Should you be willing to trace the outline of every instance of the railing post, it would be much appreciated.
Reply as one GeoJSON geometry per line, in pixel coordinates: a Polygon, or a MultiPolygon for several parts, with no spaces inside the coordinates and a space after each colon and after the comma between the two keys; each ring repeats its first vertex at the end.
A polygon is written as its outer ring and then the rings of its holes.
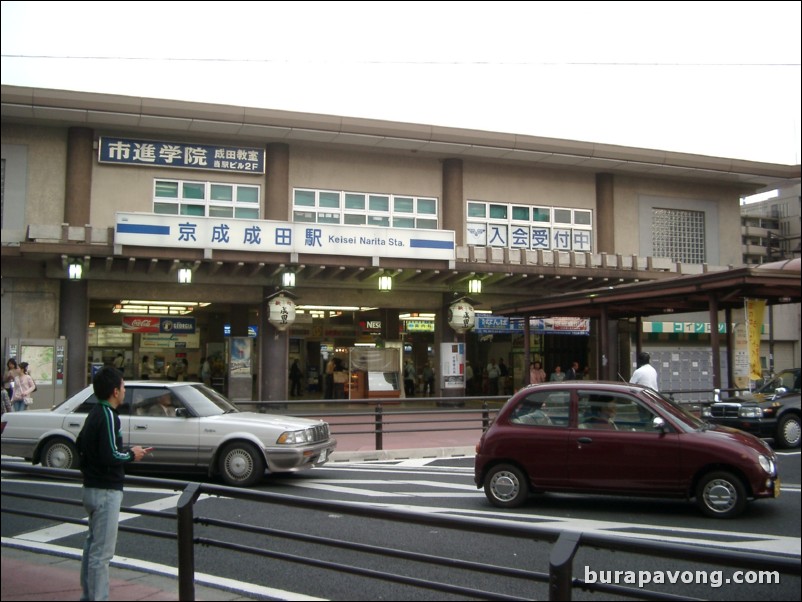
{"type": "Polygon", "coordinates": [[[183,491],[177,503],[177,526],[179,601],[195,601],[194,580],[194,504],[200,494],[200,483],[191,483],[183,491]]]}
{"type": "Polygon", "coordinates": [[[489,407],[487,401],[483,401],[482,420],[482,428],[483,432],[487,430],[490,424],[489,415],[489,407]]]}
{"type": "Polygon", "coordinates": [[[570,601],[572,597],[572,562],[577,550],[581,536],[579,532],[562,531],[550,555],[549,570],[549,600],[556,601],[570,601]]]}
{"type": "Polygon", "coordinates": [[[377,451],[382,450],[383,448],[383,437],[382,408],[381,403],[377,403],[375,410],[375,420],[374,424],[375,428],[375,446],[377,451]]]}

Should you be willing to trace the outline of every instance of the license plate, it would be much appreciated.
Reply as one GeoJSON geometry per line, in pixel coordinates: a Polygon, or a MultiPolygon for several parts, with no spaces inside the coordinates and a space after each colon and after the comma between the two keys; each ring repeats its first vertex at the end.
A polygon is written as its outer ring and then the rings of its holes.
{"type": "Polygon", "coordinates": [[[775,498],[779,497],[780,493],[780,479],[779,477],[775,479],[774,486],[774,496],[775,498]]]}
{"type": "Polygon", "coordinates": [[[327,459],[328,451],[329,450],[325,449],[320,453],[318,460],[321,463],[326,461],[327,459]]]}

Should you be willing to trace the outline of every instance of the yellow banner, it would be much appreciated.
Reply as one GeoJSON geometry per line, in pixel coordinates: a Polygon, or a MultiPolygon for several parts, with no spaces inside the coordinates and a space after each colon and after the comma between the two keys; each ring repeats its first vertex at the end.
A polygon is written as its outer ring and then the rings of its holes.
{"type": "Polygon", "coordinates": [[[751,380],[758,380],[762,378],[762,367],[760,361],[760,335],[762,327],[766,303],[765,299],[746,299],[746,307],[747,329],[749,355],[750,377],[751,380]]]}

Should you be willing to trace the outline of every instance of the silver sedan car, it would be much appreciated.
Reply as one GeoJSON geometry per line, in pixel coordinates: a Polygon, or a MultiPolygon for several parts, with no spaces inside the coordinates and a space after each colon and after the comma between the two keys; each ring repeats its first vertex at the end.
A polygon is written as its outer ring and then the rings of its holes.
{"type": "MultiPolygon", "coordinates": [[[[205,470],[211,476],[220,476],[226,484],[234,486],[251,486],[263,478],[265,472],[291,472],[325,464],[336,447],[336,439],[331,437],[328,424],[319,420],[239,411],[230,401],[210,387],[199,383],[144,381],[127,381],[125,402],[118,407],[125,445],[155,448],[138,464],[136,469],[205,470]]],[[[50,410],[33,410],[5,413],[2,417],[2,454],[18,456],[47,467],[60,468],[78,468],[79,458],[74,444],[90,409],[97,401],[91,385],[50,410]]]]}

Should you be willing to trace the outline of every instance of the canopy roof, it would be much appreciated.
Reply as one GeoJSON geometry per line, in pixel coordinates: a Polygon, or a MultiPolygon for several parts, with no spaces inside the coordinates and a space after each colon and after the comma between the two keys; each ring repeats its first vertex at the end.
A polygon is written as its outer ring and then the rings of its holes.
{"type": "Polygon", "coordinates": [[[494,313],[500,315],[531,316],[570,316],[599,318],[605,311],[608,319],[615,319],[710,310],[712,300],[718,309],[743,308],[745,298],[765,299],[769,305],[784,303],[799,303],[802,299],[802,286],[800,282],[800,258],[766,264],[757,267],[746,267],[646,282],[629,284],[537,298],[527,302],[518,301],[494,308],[494,313]]]}

